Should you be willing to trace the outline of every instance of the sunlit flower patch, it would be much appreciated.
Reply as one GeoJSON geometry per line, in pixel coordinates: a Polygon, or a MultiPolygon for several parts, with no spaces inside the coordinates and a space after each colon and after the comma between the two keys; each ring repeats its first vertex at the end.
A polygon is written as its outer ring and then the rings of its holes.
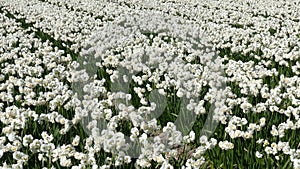
{"type": "Polygon", "coordinates": [[[80,0],[61,1],[57,0],[5,0],[0,3],[0,168],[70,168],[74,169],[93,168],[180,168],[184,169],[197,168],[300,168],[300,122],[299,118],[300,108],[300,49],[300,5],[298,1],[198,1],[160,0],[134,1],[116,0],[112,1],[80,0]]]}

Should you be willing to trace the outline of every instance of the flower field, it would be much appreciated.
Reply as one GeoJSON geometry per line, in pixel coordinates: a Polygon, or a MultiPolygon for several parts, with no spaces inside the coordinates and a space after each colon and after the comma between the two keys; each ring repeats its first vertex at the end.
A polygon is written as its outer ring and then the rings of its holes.
{"type": "Polygon", "coordinates": [[[279,169],[300,168],[300,42],[300,2],[296,0],[263,0],[259,1],[245,0],[230,1],[204,0],[108,0],[0,0],[0,168],[59,169],[69,168],[76,169],[134,168],[191,169],[247,169],[274,168],[279,169]]]}

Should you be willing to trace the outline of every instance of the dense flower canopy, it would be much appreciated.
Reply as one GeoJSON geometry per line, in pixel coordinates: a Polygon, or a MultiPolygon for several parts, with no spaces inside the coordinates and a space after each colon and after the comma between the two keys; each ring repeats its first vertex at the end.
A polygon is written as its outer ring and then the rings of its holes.
{"type": "Polygon", "coordinates": [[[150,167],[171,168],[217,168],[250,165],[267,168],[300,167],[299,131],[300,95],[300,5],[298,0],[247,1],[175,0],[125,0],[108,1],[102,0],[71,0],[67,1],[53,0],[2,0],[0,6],[0,168],[57,168],[61,167],[80,168],[107,168],[120,166],[142,168],[150,167]]]}

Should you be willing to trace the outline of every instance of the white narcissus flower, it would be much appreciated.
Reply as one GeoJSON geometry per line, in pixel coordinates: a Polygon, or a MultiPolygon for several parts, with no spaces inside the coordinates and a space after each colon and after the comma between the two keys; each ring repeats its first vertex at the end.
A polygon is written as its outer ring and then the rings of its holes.
{"type": "Polygon", "coordinates": [[[4,153],[3,150],[0,150],[0,159],[1,159],[4,153]]]}
{"type": "Polygon", "coordinates": [[[78,145],[80,141],[80,137],[77,135],[76,135],[72,142],[73,147],[74,146],[78,146],[78,145]]]}
{"type": "Polygon", "coordinates": [[[146,167],[150,167],[151,165],[151,163],[150,163],[144,159],[137,159],[137,160],[136,164],[141,167],[145,168],[146,167]]]}
{"type": "Polygon", "coordinates": [[[207,136],[204,135],[200,137],[200,143],[202,144],[206,144],[208,141],[207,136]]]}
{"type": "Polygon", "coordinates": [[[294,169],[299,169],[300,167],[300,159],[292,159],[294,169]]]}
{"type": "Polygon", "coordinates": [[[124,162],[127,164],[131,162],[132,161],[130,156],[125,156],[124,158],[124,162]]]}
{"type": "Polygon", "coordinates": [[[195,132],[193,131],[192,130],[189,134],[190,140],[193,141],[195,140],[195,132]]]}
{"type": "Polygon", "coordinates": [[[72,165],[71,160],[72,159],[68,159],[64,156],[63,156],[59,158],[60,162],[60,165],[64,167],[70,167],[72,165]]]}
{"type": "Polygon", "coordinates": [[[263,156],[263,154],[262,154],[258,151],[257,150],[255,154],[257,158],[262,158],[263,156]]]}
{"type": "Polygon", "coordinates": [[[38,154],[38,160],[43,162],[47,160],[45,156],[44,158],[44,154],[38,154]]]}
{"type": "Polygon", "coordinates": [[[162,154],[158,155],[154,155],[153,154],[152,159],[159,164],[163,163],[165,159],[162,155],[162,154]]]}
{"type": "Polygon", "coordinates": [[[234,144],[230,142],[229,143],[226,139],[225,141],[220,141],[219,143],[219,147],[224,150],[229,150],[234,148],[234,144]]]}
{"type": "Polygon", "coordinates": [[[174,169],[174,168],[169,162],[165,160],[162,164],[161,169],[174,169]]]}
{"type": "Polygon", "coordinates": [[[41,135],[45,143],[50,143],[54,138],[52,134],[48,135],[47,132],[43,131],[41,135]]]}

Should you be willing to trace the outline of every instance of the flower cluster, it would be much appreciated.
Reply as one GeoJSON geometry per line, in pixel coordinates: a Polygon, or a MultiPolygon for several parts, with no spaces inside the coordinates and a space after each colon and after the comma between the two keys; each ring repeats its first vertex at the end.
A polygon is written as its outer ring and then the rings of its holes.
{"type": "Polygon", "coordinates": [[[149,0],[145,1],[127,0],[106,1],[90,0],[71,0],[67,1],[53,0],[2,0],[0,4],[0,161],[0,168],[23,168],[38,162],[37,167],[56,168],[62,167],[81,168],[109,168],[114,166],[129,165],[133,163],[136,168],[150,167],[154,164],[162,168],[176,168],[175,161],[179,161],[184,169],[199,168],[214,160],[213,151],[245,151],[253,153],[258,160],[267,158],[281,163],[289,158],[294,168],[300,168],[300,152],[297,132],[300,127],[300,89],[299,14],[300,10],[298,1],[270,0],[254,1],[215,1],[149,0]],[[211,120],[202,125],[204,117],[211,120]],[[202,130],[191,126],[204,126],[202,130]],[[252,146],[245,147],[250,141],[252,146]]]}

